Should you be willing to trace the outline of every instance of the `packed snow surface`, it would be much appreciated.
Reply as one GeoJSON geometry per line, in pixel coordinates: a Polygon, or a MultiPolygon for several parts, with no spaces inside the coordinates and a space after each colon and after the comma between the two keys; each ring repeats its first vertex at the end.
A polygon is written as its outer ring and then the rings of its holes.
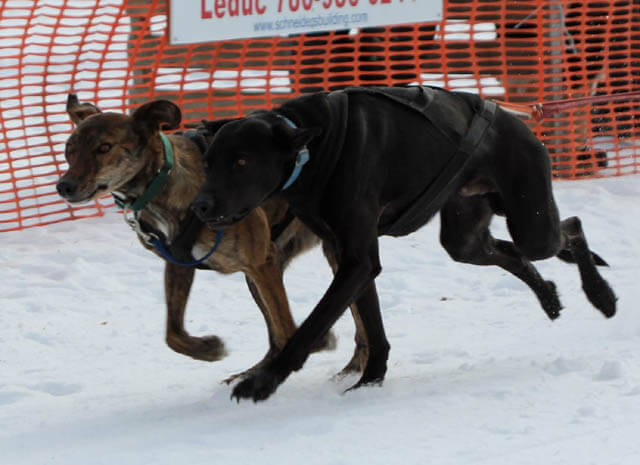
{"type": "MultiPolygon", "coordinates": [[[[601,271],[618,295],[618,314],[608,321],[586,301],[576,267],[552,258],[537,265],[544,278],[556,281],[564,309],[558,321],[549,321],[529,288],[504,270],[454,263],[438,243],[439,219],[406,238],[381,238],[382,275],[376,280],[391,350],[387,376],[383,386],[342,393],[358,378],[330,381],[349,359],[353,348],[353,326],[349,312],[333,328],[339,339],[337,350],[312,355],[302,370],[293,374],[266,403],[231,402],[231,388],[220,381],[260,360],[267,348],[266,326],[239,273],[229,276],[198,270],[187,310],[188,330],[196,335],[218,334],[225,340],[230,356],[215,363],[199,362],[173,352],[164,343],[165,317],[162,261],[142,248],[119,214],[0,234],[0,275],[0,464],[12,465],[317,464],[536,464],[640,464],[640,177],[629,177],[554,183],[561,216],[580,216],[590,245],[611,265],[601,271]]],[[[319,249],[296,259],[284,278],[297,322],[309,313],[330,282],[331,273],[319,249]]],[[[494,220],[494,235],[506,237],[503,219],[494,220]]]]}

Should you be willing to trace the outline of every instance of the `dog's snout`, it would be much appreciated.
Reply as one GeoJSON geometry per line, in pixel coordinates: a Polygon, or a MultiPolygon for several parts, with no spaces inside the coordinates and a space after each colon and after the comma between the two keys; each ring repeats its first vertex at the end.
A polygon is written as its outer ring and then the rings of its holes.
{"type": "Polygon", "coordinates": [[[57,191],[59,195],[66,199],[73,197],[77,190],[78,186],[78,182],[73,179],[61,179],[56,186],[57,191]]]}
{"type": "Polygon", "coordinates": [[[213,199],[207,198],[199,197],[192,203],[191,208],[201,221],[206,221],[211,219],[214,204],[213,199]]]}

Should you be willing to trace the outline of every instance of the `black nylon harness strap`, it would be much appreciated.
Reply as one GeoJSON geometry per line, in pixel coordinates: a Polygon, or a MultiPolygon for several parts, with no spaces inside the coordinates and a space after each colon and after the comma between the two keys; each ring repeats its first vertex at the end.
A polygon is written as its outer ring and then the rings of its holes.
{"type": "Polygon", "coordinates": [[[473,153],[478,146],[482,141],[485,135],[486,131],[493,122],[498,104],[489,100],[483,100],[480,112],[475,114],[473,118],[468,132],[462,140],[458,149],[458,151],[469,155],[473,153]]]}
{"type": "Polygon", "coordinates": [[[414,217],[429,217],[436,213],[442,203],[444,195],[449,195],[448,186],[457,180],[463,169],[486,135],[487,129],[493,124],[497,108],[495,101],[483,100],[480,110],[474,114],[467,132],[460,142],[456,151],[448,163],[436,178],[390,226],[382,229],[381,233],[393,236],[399,236],[407,234],[408,225],[414,224],[414,217]]]}
{"type": "Polygon", "coordinates": [[[441,128],[441,122],[434,119],[427,111],[429,106],[433,104],[436,90],[428,86],[412,86],[408,89],[414,90],[418,94],[415,100],[408,100],[405,96],[397,94],[408,88],[401,87],[393,88],[363,87],[351,87],[344,89],[344,93],[349,94],[364,93],[384,98],[395,102],[418,113],[423,118],[429,121],[434,129],[438,131],[442,136],[451,142],[454,143],[450,136],[441,128]]]}

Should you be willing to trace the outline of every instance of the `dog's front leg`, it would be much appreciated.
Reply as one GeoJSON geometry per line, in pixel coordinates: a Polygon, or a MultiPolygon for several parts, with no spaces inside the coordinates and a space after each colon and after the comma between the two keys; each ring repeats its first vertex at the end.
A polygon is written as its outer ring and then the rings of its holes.
{"type": "Polygon", "coordinates": [[[170,348],[177,352],[191,357],[198,360],[209,361],[216,361],[222,359],[226,354],[222,340],[218,336],[195,337],[188,334],[184,326],[184,316],[187,302],[195,272],[195,268],[176,265],[167,262],[165,268],[165,293],[167,309],[167,320],[166,341],[170,348]]]}
{"type": "MultiPolygon", "coordinates": [[[[234,389],[231,396],[236,399],[250,398],[256,401],[267,399],[288,376],[291,372],[301,368],[315,343],[328,331],[349,305],[361,296],[366,296],[367,303],[372,303],[375,292],[374,279],[380,271],[380,267],[377,254],[377,237],[373,237],[370,241],[360,241],[363,236],[351,235],[356,239],[351,243],[345,241],[345,246],[339,248],[343,251],[338,270],[330,286],[316,307],[287,343],[280,354],[258,371],[241,382],[234,389]]],[[[365,373],[358,385],[381,380],[386,370],[386,356],[388,352],[388,345],[385,338],[385,344],[380,344],[380,357],[376,357],[377,363],[375,369],[365,369],[365,373]]],[[[378,305],[365,305],[359,310],[366,330],[376,325],[382,326],[378,305]]]]}

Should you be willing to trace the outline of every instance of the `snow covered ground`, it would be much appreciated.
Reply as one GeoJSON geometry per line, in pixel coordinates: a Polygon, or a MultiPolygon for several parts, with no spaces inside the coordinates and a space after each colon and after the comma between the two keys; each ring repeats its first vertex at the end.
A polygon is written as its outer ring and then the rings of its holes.
{"type": "MultiPolygon", "coordinates": [[[[453,263],[438,244],[438,219],[406,239],[381,239],[383,272],[377,281],[388,334],[392,347],[385,385],[341,394],[355,379],[333,382],[328,379],[346,363],[352,352],[353,325],[348,314],[334,327],[340,343],[334,352],[316,354],[264,404],[230,402],[231,388],[220,380],[255,363],[266,351],[266,330],[241,276],[198,272],[188,310],[188,329],[198,335],[215,333],[225,339],[230,356],[217,363],[198,362],[174,353],[164,344],[163,262],[144,250],[117,214],[0,235],[0,374],[0,463],[4,465],[279,464],[533,464],[640,464],[640,184],[637,175],[624,178],[555,183],[556,196],[563,216],[580,215],[591,246],[612,265],[603,272],[619,296],[618,316],[607,321],[585,300],[576,268],[553,259],[539,264],[540,273],[557,284],[565,308],[559,321],[549,322],[530,290],[502,270],[453,263]]],[[[318,249],[298,259],[286,274],[286,284],[297,321],[305,317],[328,284],[331,274],[318,249]]],[[[505,237],[503,221],[496,220],[495,234],[505,237]]]]}

